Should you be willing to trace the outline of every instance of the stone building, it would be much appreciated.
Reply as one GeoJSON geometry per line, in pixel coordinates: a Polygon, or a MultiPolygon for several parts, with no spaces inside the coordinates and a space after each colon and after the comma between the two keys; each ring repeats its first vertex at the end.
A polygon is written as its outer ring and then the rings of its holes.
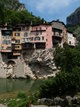
{"type": "Polygon", "coordinates": [[[72,47],[75,47],[76,45],[76,37],[73,33],[69,32],[67,32],[67,44],[72,47]]]}
{"type": "Polygon", "coordinates": [[[56,47],[57,45],[63,47],[63,46],[67,39],[66,36],[67,38],[67,30],[64,23],[59,21],[58,19],[57,21],[53,21],[51,22],[52,26],[53,36],[52,34],[53,47],[56,47]]]}
{"type": "Polygon", "coordinates": [[[31,36],[30,34],[31,38],[31,43],[33,43],[34,47],[34,49],[48,49],[53,47],[52,44],[52,26],[48,24],[42,24],[44,25],[32,26],[31,32],[31,36]]]}

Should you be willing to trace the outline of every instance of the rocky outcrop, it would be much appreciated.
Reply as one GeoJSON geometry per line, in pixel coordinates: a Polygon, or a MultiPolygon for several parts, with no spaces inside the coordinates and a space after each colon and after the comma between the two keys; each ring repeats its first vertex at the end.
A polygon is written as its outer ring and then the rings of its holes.
{"type": "Polygon", "coordinates": [[[69,16],[67,18],[67,25],[75,25],[80,24],[80,7],[76,9],[75,12],[74,12],[69,16]]]}
{"type": "Polygon", "coordinates": [[[3,62],[3,58],[1,61],[0,66],[0,79],[3,76],[7,78],[26,78],[37,79],[41,79],[55,76],[57,72],[59,72],[56,67],[54,61],[54,57],[53,52],[54,54],[54,49],[47,49],[43,50],[28,50],[23,52],[21,56],[20,56],[16,59],[10,59],[10,60],[6,58],[5,58],[4,62],[3,62]],[[5,75],[1,75],[4,73],[5,71],[5,75]],[[1,63],[5,63],[3,64],[1,63]]]}
{"type": "Polygon", "coordinates": [[[26,9],[24,4],[20,3],[19,0],[1,0],[0,3],[0,7],[1,5],[8,9],[13,10],[19,10],[17,11],[25,10],[26,9]]]}
{"type": "Polygon", "coordinates": [[[50,106],[55,107],[66,107],[64,106],[69,107],[80,107],[80,96],[76,96],[70,97],[72,96],[67,96],[63,98],[60,97],[56,97],[52,99],[46,98],[38,99],[37,103],[43,105],[48,105],[50,107],[50,106]]]}
{"type": "Polygon", "coordinates": [[[50,76],[55,76],[55,75],[58,71],[57,72],[56,67],[54,63],[54,58],[53,54],[54,50],[52,49],[47,49],[45,50],[34,50],[36,51],[32,52],[32,55],[28,57],[29,53],[26,53],[24,57],[25,62],[26,64],[25,65],[26,69],[25,70],[25,74],[34,78],[34,77],[39,79],[43,78],[52,77],[50,76]]]}

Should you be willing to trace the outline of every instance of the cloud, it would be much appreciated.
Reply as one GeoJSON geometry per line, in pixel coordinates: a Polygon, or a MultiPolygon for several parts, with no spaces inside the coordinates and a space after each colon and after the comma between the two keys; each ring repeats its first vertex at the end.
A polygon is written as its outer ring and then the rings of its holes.
{"type": "Polygon", "coordinates": [[[48,21],[55,19],[59,19],[65,22],[67,21],[65,21],[67,16],[71,13],[78,7],[80,6],[80,0],[18,0],[21,1],[23,3],[25,3],[27,9],[31,12],[33,12],[34,15],[39,16],[43,18],[48,21]]]}
{"type": "Polygon", "coordinates": [[[46,12],[51,13],[55,11],[57,11],[64,8],[65,7],[69,6],[70,4],[71,6],[71,3],[76,1],[78,0],[26,0],[24,1],[28,2],[28,4],[31,8],[35,9],[39,12],[42,13],[46,12]]]}

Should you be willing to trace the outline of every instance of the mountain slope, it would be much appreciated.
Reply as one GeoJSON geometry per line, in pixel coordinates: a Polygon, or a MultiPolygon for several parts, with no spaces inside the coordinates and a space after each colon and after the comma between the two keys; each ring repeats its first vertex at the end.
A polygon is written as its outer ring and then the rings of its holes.
{"type": "Polygon", "coordinates": [[[75,25],[80,24],[80,7],[78,7],[71,15],[67,17],[67,25],[75,25]]]}
{"type": "Polygon", "coordinates": [[[19,0],[1,0],[0,3],[2,5],[6,8],[8,9],[15,10],[23,10],[21,9],[25,10],[26,9],[24,4],[20,3],[19,0]]]}
{"type": "Polygon", "coordinates": [[[30,25],[31,21],[33,24],[40,24],[44,23],[44,19],[42,19],[39,17],[34,16],[32,13],[28,12],[28,10],[24,7],[26,6],[18,1],[20,0],[1,0],[0,3],[0,25],[2,25],[6,23],[9,25],[10,25],[25,24],[30,25]]]}

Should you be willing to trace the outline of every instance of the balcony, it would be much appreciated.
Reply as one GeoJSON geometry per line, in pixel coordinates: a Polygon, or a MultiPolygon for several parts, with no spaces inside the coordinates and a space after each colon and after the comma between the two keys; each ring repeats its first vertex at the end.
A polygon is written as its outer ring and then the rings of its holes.
{"type": "Polygon", "coordinates": [[[16,56],[20,56],[22,54],[19,52],[13,52],[13,55],[16,56]]]}
{"type": "Polygon", "coordinates": [[[55,31],[57,32],[53,32],[53,36],[58,38],[62,38],[63,36],[62,32],[61,32],[55,31]]]}
{"type": "Polygon", "coordinates": [[[39,27],[35,26],[37,27],[33,27],[31,32],[42,31],[46,31],[46,27],[41,26],[39,27]]]}
{"type": "Polygon", "coordinates": [[[10,47],[5,48],[7,49],[3,49],[2,47],[1,52],[12,52],[12,48],[10,47]]]}
{"type": "Polygon", "coordinates": [[[21,50],[21,45],[19,45],[13,44],[12,46],[12,50],[21,50]]]}

